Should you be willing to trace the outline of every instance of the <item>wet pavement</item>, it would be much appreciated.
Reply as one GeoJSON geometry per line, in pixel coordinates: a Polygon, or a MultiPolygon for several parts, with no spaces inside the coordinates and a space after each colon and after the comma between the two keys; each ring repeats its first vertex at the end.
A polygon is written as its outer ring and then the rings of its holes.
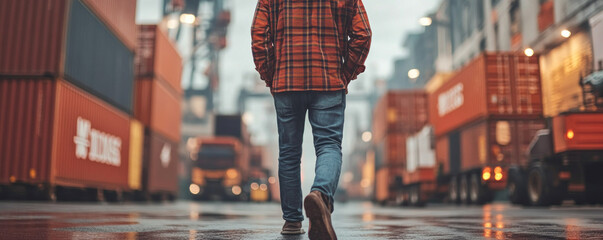
{"type": "MultiPolygon", "coordinates": [[[[307,235],[288,237],[281,236],[279,232],[282,224],[279,205],[274,203],[215,203],[179,202],[167,204],[128,204],[38,203],[0,202],[0,239],[307,239],[307,235]]],[[[577,207],[567,206],[551,208],[521,208],[502,203],[483,206],[462,206],[440,205],[416,208],[379,207],[369,203],[352,202],[344,204],[337,204],[333,220],[339,239],[479,239],[483,238],[500,239],[603,239],[603,207],[577,207]]],[[[308,224],[307,219],[303,224],[306,229],[308,224]]]]}

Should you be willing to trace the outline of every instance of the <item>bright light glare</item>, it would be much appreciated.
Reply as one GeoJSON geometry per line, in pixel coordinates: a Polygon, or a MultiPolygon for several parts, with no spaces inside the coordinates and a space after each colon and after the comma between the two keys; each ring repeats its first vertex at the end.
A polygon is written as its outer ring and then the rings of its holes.
{"type": "Polygon", "coordinates": [[[268,181],[269,181],[270,184],[275,184],[276,182],[276,178],[274,177],[269,177],[268,181]]]}
{"type": "Polygon", "coordinates": [[[266,184],[261,184],[260,186],[260,190],[265,191],[268,189],[266,184]]]}
{"type": "Polygon", "coordinates": [[[410,69],[408,73],[408,77],[411,79],[415,79],[419,77],[420,75],[420,71],[417,69],[410,69]]]}
{"type": "Polygon", "coordinates": [[[575,137],[575,134],[573,130],[569,130],[568,132],[567,130],[567,138],[571,140],[572,139],[575,137]]]}
{"type": "Polygon", "coordinates": [[[531,48],[527,48],[524,50],[524,54],[528,57],[530,57],[534,55],[534,50],[531,48]]]}
{"type": "Polygon", "coordinates": [[[565,29],[561,31],[561,36],[565,38],[569,38],[571,36],[571,32],[569,30],[565,29]]]}
{"type": "Polygon", "coordinates": [[[199,185],[195,184],[190,184],[189,189],[191,193],[195,195],[200,193],[200,189],[199,185]]]}
{"type": "Polygon", "coordinates": [[[250,186],[252,190],[257,190],[259,187],[258,183],[254,182],[250,185],[250,186]]]}
{"type": "Polygon", "coordinates": [[[372,133],[368,131],[367,131],[363,133],[362,136],[362,140],[365,142],[370,142],[372,139],[372,133]]]}
{"type": "Polygon", "coordinates": [[[196,18],[193,14],[182,14],[180,17],[180,22],[186,24],[193,24],[195,22],[196,18]]]}
{"type": "Polygon", "coordinates": [[[423,26],[430,26],[432,23],[432,19],[429,17],[423,17],[419,19],[419,24],[423,26]]]}
{"type": "Polygon", "coordinates": [[[233,186],[232,189],[232,193],[235,195],[240,195],[242,191],[241,187],[239,186],[233,186]]]}

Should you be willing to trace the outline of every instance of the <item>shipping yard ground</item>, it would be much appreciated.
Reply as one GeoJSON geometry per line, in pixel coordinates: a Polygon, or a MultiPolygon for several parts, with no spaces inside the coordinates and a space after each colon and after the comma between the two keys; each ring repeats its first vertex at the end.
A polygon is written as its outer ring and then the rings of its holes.
{"type": "MultiPolygon", "coordinates": [[[[0,202],[0,239],[308,239],[307,234],[300,236],[284,237],[279,234],[282,223],[279,205],[275,203],[260,204],[252,203],[202,203],[181,201],[171,204],[128,204],[38,203],[0,202]]],[[[479,239],[483,238],[500,239],[603,239],[603,207],[580,207],[566,206],[551,208],[521,208],[502,203],[483,206],[465,206],[437,205],[426,208],[405,208],[379,207],[370,203],[359,202],[337,203],[333,220],[339,239],[479,239]]],[[[307,229],[308,223],[306,219],[303,226],[307,229]]]]}

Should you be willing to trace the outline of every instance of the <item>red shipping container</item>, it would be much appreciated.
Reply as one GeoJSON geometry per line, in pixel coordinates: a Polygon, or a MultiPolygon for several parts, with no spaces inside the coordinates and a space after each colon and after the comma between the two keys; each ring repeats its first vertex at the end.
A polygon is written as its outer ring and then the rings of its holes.
{"type": "Polygon", "coordinates": [[[179,142],[181,134],[181,97],[170,88],[164,82],[153,79],[140,79],[136,81],[135,96],[135,103],[134,116],[145,125],[167,137],[174,142],[179,142]]]}
{"type": "Polygon", "coordinates": [[[421,90],[399,90],[388,92],[380,99],[375,108],[373,115],[373,140],[377,143],[383,140],[388,133],[404,133],[409,134],[419,131],[428,121],[428,111],[427,96],[425,92],[421,90]]]}
{"type": "Polygon", "coordinates": [[[58,184],[66,186],[95,187],[118,190],[128,188],[128,179],[130,124],[129,117],[98,99],[60,79],[12,79],[8,80],[0,80],[0,91],[2,95],[0,110],[4,116],[0,122],[0,132],[3,137],[0,146],[2,170],[0,174],[0,183],[16,182],[58,184]]]}
{"type": "Polygon", "coordinates": [[[58,75],[63,46],[63,41],[66,30],[66,20],[67,5],[65,0],[48,0],[41,2],[37,0],[2,0],[0,3],[0,47],[0,74],[9,75],[58,75]]]}
{"type": "Polygon", "coordinates": [[[136,50],[138,30],[135,20],[136,14],[136,0],[83,0],[95,14],[121,39],[130,50],[134,51],[136,50]]]}
{"type": "Polygon", "coordinates": [[[179,164],[178,143],[170,140],[148,129],[145,132],[144,157],[144,188],[150,193],[158,193],[165,192],[173,194],[174,197],[178,189],[178,170],[179,164]]]}
{"type": "Polygon", "coordinates": [[[542,3],[540,5],[540,10],[538,16],[538,26],[539,32],[543,32],[545,30],[554,23],[554,2],[553,0],[549,0],[542,3]]]}
{"type": "Polygon", "coordinates": [[[161,80],[166,81],[174,90],[180,94],[182,91],[181,87],[182,69],[183,67],[182,60],[176,48],[167,35],[156,25],[140,25],[138,41],[138,49],[136,59],[136,75],[139,77],[149,78],[156,77],[161,80]]]}
{"type": "Polygon", "coordinates": [[[576,113],[562,114],[553,118],[553,131],[554,141],[555,153],[560,153],[568,151],[580,151],[599,150],[603,149],[603,122],[603,113],[599,112],[592,112],[590,113],[576,113]]]}
{"type": "Polygon", "coordinates": [[[467,65],[441,87],[429,96],[429,107],[430,121],[434,127],[436,136],[442,135],[472,122],[490,117],[499,117],[523,119],[528,118],[538,118],[543,114],[539,64],[537,56],[529,57],[517,54],[499,53],[484,53],[467,65]]]}

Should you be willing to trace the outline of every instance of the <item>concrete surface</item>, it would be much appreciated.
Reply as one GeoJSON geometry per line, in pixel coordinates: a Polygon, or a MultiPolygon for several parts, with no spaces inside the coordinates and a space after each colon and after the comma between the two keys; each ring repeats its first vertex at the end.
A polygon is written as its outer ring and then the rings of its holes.
{"type": "MultiPolygon", "coordinates": [[[[307,235],[286,237],[279,234],[282,224],[280,206],[275,203],[239,203],[179,202],[167,204],[116,204],[94,203],[38,203],[0,202],[0,239],[308,239],[307,235]]],[[[484,238],[499,239],[603,239],[603,208],[593,207],[521,208],[505,204],[495,204],[483,206],[462,206],[440,205],[417,208],[378,207],[370,203],[352,202],[345,204],[337,203],[333,220],[339,239],[480,239],[484,238]]],[[[308,223],[306,219],[303,226],[307,229],[308,223]]]]}

